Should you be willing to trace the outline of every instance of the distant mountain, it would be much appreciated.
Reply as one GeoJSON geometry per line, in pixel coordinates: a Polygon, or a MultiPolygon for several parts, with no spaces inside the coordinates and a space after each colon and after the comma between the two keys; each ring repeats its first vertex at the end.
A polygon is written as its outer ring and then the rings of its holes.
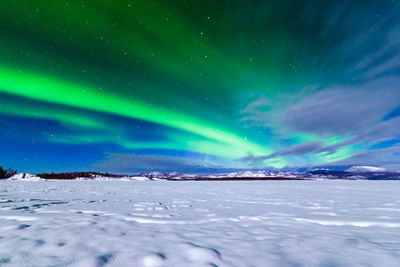
{"type": "Polygon", "coordinates": [[[359,180],[400,180],[400,172],[386,171],[385,169],[381,168],[372,167],[372,169],[368,168],[363,168],[367,166],[355,166],[358,167],[364,167],[362,168],[351,168],[345,171],[336,171],[318,170],[314,170],[310,172],[311,178],[330,179],[338,179],[359,180]]]}
{"type": "Polygon", "coordinates": [[[346,170],[348,172],[358,172],[356,173],[365,172],[386,172],[387,170],[383,168],[370,166],[354,166],[346,170]]]}
{"type": "Polygon", "coordinates": [[[334,171],[327,169],[313,169],[312,171],[304,172],[261,171],[257,170],[253,171],[249,170],[226,173],[204,174],[186,174],[178,172],[156,172],[140,173],[133,175],[123,175],[106,173],[90,172],[53,173],[35,175],[24,173],[19,173],[10,178],[10,180],[17,180],[36,181],[57,179],[58,180],[114,180],[137,181],[154,181],[158,180],[179,181],[202,181],[259,180],[316,180],[330,179],[353,180],[400,180],[400,172],[387,171],[381,168],[366,166],[355,166],[345,171],[334,171]]]}

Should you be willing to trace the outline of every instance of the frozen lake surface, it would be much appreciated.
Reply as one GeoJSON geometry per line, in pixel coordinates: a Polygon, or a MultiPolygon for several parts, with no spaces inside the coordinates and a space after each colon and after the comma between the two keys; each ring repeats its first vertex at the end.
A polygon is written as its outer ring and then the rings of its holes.
{"type": "Polygon", "coordinates": [[[76,181],[48,181],[44,182],[0,181],[0,266],[327,266],[400,266],[400,182],[392,181],[282,181],[182,182],[76,181]]]}

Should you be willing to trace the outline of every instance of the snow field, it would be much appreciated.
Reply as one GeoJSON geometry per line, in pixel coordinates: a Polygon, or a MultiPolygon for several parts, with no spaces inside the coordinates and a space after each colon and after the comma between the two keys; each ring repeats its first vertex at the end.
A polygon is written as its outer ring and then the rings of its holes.
{"type": "Polygon", "coordinates": [[[42,182],[20,181],[0,181],[0,266],[221,266],[400,266],[400,183],[395,181],[337,181],[251,181],[217,182],[79,181],[50,181],[42,182]]]}

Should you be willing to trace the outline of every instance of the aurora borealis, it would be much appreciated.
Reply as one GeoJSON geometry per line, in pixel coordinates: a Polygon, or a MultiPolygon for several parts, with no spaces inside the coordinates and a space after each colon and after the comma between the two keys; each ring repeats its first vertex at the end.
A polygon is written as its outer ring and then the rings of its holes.
{"type": "Polygon", "coordinates": [[[201,172],[229,169],[295,169],[319,167],[344,168],[351,165],[371,165],[394,169],[400,169],[400,4],[396,1],[273,1],[206,0],[202,1],[122,1],[33,1],[20,0],[4,2],[0,8],[0,164],[24,171],[54,171],[95,170],[127,173],[148,170],[201,172]]]}

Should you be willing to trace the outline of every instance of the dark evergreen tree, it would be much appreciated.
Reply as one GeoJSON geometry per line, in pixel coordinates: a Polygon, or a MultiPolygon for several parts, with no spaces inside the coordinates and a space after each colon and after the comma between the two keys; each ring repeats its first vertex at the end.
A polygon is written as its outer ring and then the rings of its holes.
{"type": "Polygon", "coordinates": [[[5,179],[9,178],[17,173],[17,171],[10,168],[6,170],[4,170],[0,165],[0,179],[5,179]]]}

